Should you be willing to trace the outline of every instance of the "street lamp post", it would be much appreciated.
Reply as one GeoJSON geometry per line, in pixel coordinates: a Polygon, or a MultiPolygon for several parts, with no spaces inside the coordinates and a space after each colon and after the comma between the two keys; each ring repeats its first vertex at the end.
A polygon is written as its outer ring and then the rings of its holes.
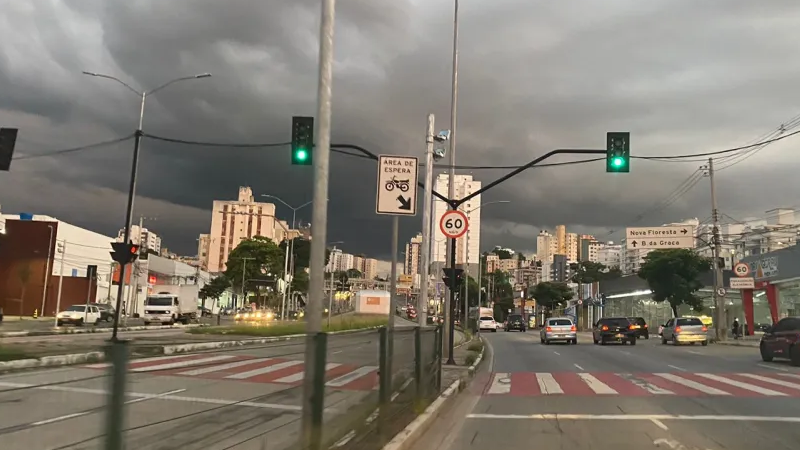
{"type": "MultiPolygon", "coordinates": [[[[45,305],[48,285],[49,283],[51,271],[50,270],[50,264],[52,252],[54,227],[52,225],[47,225],[49,229],[49,239],[47,257],[46,265],[45,269],[43,289],[42,298],[42,304],[40,312],[41,317],[45,315],[45,305]]],[[[56,316],[59,311],[56,311],[56,316]]]]}

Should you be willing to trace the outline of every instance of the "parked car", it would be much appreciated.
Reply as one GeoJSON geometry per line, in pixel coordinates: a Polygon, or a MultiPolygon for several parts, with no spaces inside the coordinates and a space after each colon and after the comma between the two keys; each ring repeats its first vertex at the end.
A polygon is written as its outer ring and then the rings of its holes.
{"type": "Polygon", "coordinates": [[[486,316],[482,316],[479,320],[479,331],[484,331],[484,330],[493,332],[497,332],[498,327],[497,323],[493,317],[486,316]]]}
{"type": "Polygon", "coordinates": [[[643,317],[629,317],[629,319],[634,328],[636,332],[637,338],[649,339],[649,330],[648,325],[643,317]]]}
{"type": "Polygon", "coordinates": [[[662,345],[670,342],[674,345],[678,345],[686,343],[694,344],[700,342],[703,346],[707,346],[709,341],[707,327],[700,318],[692,317],[680,317],[670,319],[663,326],[661,336],[662,345]]]}
{"type": "Polygon", "coordinates": [[[513,314],[508,317],[504,327],[505,331],[518,330],[516,331],[526,332],[527,327],[525,322],[523,316],[519,314],[513,314]]]}
{"type": "Polygon", "coordinates": [[[100,321],[101,314],[99,310],[96,306],[76,305],[71,305],[63,311],[58,313],[56,322],[58,327],[64,324],[72,324],[76,326],[82,326],[87,323],[97,325],[100,321]]]}
{"type": "Polygon", "coordinates": [[[760,351],[763,362],[771,362],[774,358],[789,359],[791,365],[800,367],[800,317],[786,317],[777,322],[776,324],[766,329],[760,343],[760,351]]]}
{"type": "Polygon", "coordinates": [[[593,325],[593,340],[594,344],[605,345],[610,342],[615,342],[625,344],[636,345],[637,333],[633,325],[627,317],[603,318],[593,325]]]}
{"type": "Polygon", "coordinates": [[[552,342],[565,342],[569,344],[577,344],[577,328],[571,318],[565,317],[547,318],[543,326],[540,331],[540,342],[543,344],[548,345],[552,342]]]}
{"type": "Polygon", "coordinates": [[[103,321],[111,322],[114,320],[115,310],[111,305],[102,303],[89,303],[89,305],[97,307],[100,313],[100,320],[103,321]]]}

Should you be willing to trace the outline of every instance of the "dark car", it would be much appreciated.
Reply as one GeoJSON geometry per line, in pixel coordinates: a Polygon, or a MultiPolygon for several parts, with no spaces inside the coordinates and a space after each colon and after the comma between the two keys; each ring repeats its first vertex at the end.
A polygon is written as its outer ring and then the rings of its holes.
{"type": "Polygon", "coordinates": [[[505,331],[510,331],[515,330],[523,332],[526,332],[527,328],[527,325],[522,315],[517,314],[509,315],[505,323],[505,331]]]}
{"type": "Polygon", "coordinates": [[[103,321],[111,322],[114,320],[115,310],[111,305],[102,303],[89,303],[89,305],[97,307],[100,313],[100,320],[103,321]]]}
{"type": "Polygon", "coordinates": [[[767,362],[771,361],[775,358],[789,359],[792,366],[800,367],[800,317],[787,317],[782,319],[765,331],[760,343],[760,351],[763,361],[767,362]]]}
{"type": "Polygon", "coordinates": [[[610,342],[627,343],[635,346],[637,338],[637,332],[630,320],[625,316],[620,318],[602,318],[593,326],[593,338],[594,344],[599,344],[604,345],[610,342]]]}
{"type": "Polygon", "coordinates": [[[649,330],[648,325],[643,317],[629,317],[628,319],[634,327],[636,332],[637,338],[649,339],[649,330]]]}

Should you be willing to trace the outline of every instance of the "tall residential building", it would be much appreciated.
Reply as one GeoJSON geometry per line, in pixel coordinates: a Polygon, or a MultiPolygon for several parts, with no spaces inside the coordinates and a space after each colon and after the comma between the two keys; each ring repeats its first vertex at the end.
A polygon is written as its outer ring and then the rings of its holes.
{"type": "MultiPolygon", "coordinates": [[[[457,239],[456,248],[456,264],[463,264],[467,262],[478,265],[479,260],[481,217],[481,194],[464,203],[460,208],[468,217],[469,224],[467,233],[461,238],[457,239]]],[[[447,239],[441,231],[439,225],[442,216],[448,209],[448,205],[436,197],[434,200],[432,262],[445,262],[447,239]]],[[[475,181],[471,175],[455,175],[455,199],[463,198],[480,189],[482,185],[480,181],[475,181]]],[[[436,177],[434,190],[443,194],[448,192],[449,174],[441,174],[436,177]]]]}
{"type": "Polygon", "coordinates": [[[601,248],[602,244],[595,239],[594,236],[588,235],[581,235],[579,239],[580,244],[579,253],[579,260],[581,261],[598,262],[598,250],[601,248]]]}
{"type": "MultiPolygon", "coordinates": [[[[138,224],[131,225],[130,239],[133,243],[153,252],[160,255],[162,242],[160,237],[151,230],[144,227],[140,228],[138,224]]],[[[118,233],[117,241],[121,242],[124,238],[125,229],[121,229],[118,233]]]]}
{"type": "Polygon", "coordinates": [[[612,241],[605,244],[601,244],[599,249],[597,251],[597,262],[609,268],[616,267],[621,268],[622,245],[614,245],[612,241]]]}
{"type": "Polygon", "coordinates": [[[405,256],[403,273],[406,275],[416,275],[420,273],[420,264],[422,237],[421,233],[420,233],[408,242],[405,247],[405,256]]]}
{"type": "Polygon", "coordinates": [[[198,244],[197,256],[200,264],[204,269],[207,269],[206,264],[207,266],[209,248],[210,240],[210,234],[200,234],[197,240],[198,244]]]}
{"type": "Polygon", "coordinates": [[[556,249],[555,254],[567,255],[567,234],[565,225],[558,225],[555,227],[556,249]]]}
{"type": "Polygon", "coordinates": [[[378,274],[378,260],[371,258],[365,258],[364,261],[364,265],[362,273],[364,274],[364,278],[370,280],[374,279],[378,274]]]}
{"type": "Polygon", "coordinates": [[[580,248],[578,235],[575,233],[566,233],[566,255],[569,262],[579,262],[579,250],[580,248]]]}
{"type": "Polygon", "coordinates": [[[329,260],[326,268],[326,272],[333,272],[346,271],[351,269],[355,269],[361,271],[359,268],[354,266],[355,259],[354,255],[345,253],[340,249],[334,248],[330,253],[329,260]]]}
{"type": "Polygon", "coordinates": [[[365,259],[366,259],[364,255],[354,255],[353,260],[353,268],[359,271],[363,274],[364,270],[364,263],[365,259]]]}
{"type": "Polygon", "coordinates": [[[536,258],[544,264],[552,263],[553,257],[557,252],[557,241],[556,236],[554,236],[545,230],[542,230],[537,237],[537,245],[536,258]]]}
{"type": "Polygon", "coordinates": [[[240,187],[237,200],[229,201],[214,200],[213,204],[211,222],[211,229],[208,235],[208,254],[207,267],[210,272],[221,272],[225,270],[227,260],[230,254],[242,240],[258,236],[262,236],[277,241],[283,233],[276,233],[276,228],[280,228],[280,225],[276,225],[275,210],[275,204],[256,202],[250,187],[240,187]]]}

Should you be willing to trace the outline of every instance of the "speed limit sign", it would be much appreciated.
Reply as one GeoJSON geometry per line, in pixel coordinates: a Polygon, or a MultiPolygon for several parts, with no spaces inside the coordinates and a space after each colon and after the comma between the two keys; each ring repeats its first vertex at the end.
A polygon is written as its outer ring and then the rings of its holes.
{"type": "Polygon", "coordinates": [[[465,213],[458,210],[449,210],[441,217],[440,224],[440,229],[447,238],[455,239],[464,235],[468,229],[468,219],[465,213]]]}
{"type": "Polygon", "coordinates": [[[750,268],[749,264],[742,262],[740,262],[735,265],[733,270],[736,276],[741,277],[747,277],[750,273],[750,268]]]}

